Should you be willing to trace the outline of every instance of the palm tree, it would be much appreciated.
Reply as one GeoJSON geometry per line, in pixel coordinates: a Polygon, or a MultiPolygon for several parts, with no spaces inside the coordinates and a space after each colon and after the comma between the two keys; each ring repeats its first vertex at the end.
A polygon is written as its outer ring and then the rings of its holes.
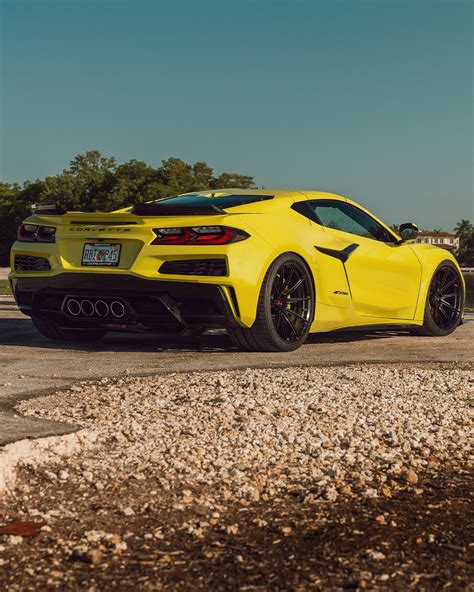
{"type": "Polygon", "coordinates": [[[461,239],[468,236],[473,231],[473,227],[470,221],[466,219],[463,219],[459,222],[458,222],[454,230],[455,231],[455,235],[461,239]]]}
{"type": "Polygon", "coordinates": [[[461,265],[468,266],[472,266],[474,262],[474,227],[469,220],[463,219],[455,226],[455,233],[459,240],[458,258],[461,265]]]}

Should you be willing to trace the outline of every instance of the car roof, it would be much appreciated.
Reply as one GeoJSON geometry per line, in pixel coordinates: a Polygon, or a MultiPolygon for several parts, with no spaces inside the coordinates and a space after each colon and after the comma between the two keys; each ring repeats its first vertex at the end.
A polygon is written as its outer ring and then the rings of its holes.
{"type": "Polygon", "coordinates": [[[264,188],[260,189],[225,188],[221,189],[215,189],[196,192],[191,192],[183,195],[195,195],[205,197],[216,197],[228,195],[270,195],[276,198],[290,198],[303,200],[306,199],[334,199],[348,201],[345,197],[332,193],[311,190],[297,189],[264,188]]]}

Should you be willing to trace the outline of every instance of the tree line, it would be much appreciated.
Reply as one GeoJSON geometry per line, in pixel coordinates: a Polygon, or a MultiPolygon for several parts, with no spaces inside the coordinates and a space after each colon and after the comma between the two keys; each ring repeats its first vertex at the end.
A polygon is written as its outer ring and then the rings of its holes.
{"type": "Polygon", "coordinates": [[[161,166],[155,168],[142,161],[134,159],[119,165],[114,157],[106,157],[97,150],[93,150],[77,155],[60,174],[32,182],[27,181],[22,184],[0,183],[0,266],[9,266],[9,250],[16,237],[17,229],[22,220],[30,215],[34,204],[43,204],[56,203],[69,210],[92,211],[112,211],[132,204],[192,191],[228,187],[251,188],[255,186],[253,176],[224,172],[216,176],[212,168],[205,162],[187,163],[179,158],[171,158],[162,161],[161,166]]]}
{"type": "Polygon", "coordinates": [[[455,226],[455,234],[460,240],[460,246],[457,254],[457,258],[461,266],[468,267],[474,267],[474,226],[468,219],[463,219],[455,226]]]}
{"type": "MultiPolygon", "coordinates": [[[[97,150],[92,150],[82,154],[77,155],[60,174],[32,182],[27,181],[22,184],[0,183],[0,266],[9,266],[9,250],[15,239],[18,226],[30,213],[33,204],[56,203],[69,210],[92,211],[111,211],[133,204],[187,192],[229,187],[250,188],[255,187],[253,176],[224,172],[216,176],[212,168],[205,162],[201,161],[191,164],[174,157],[162,161],[161,166],[155,168],[145,162],[134,159],[119,165],[114,157],[106,157],[97,150]]],[[[454,230],[460,241],[458,260],[462,266],[474,266],[474,225],[468,220],[461,220],[454,230]]]]}

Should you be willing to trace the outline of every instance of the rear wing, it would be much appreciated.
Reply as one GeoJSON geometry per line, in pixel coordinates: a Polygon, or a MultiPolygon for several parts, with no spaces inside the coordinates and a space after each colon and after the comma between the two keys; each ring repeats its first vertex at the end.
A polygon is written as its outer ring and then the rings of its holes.
{"type": "Polygon", "coordinates": [[[203,215],[222,215],[227,213],[225,210],[213,204],[205,205],[168,205],[165,203],[156,203],[151,203],[135,204],[130,213],[143,216],[170,216],[203,215]]]}
{"type": "Polygon", "coordinates": [[[55,202],[54,204],[44,205],[35,204],[32,207],[33,214],[42,215],[63,215],[67,213],[67,210],[55,202]]]}
{"type": "MultiPolygon", "coordinates": [[[[129,213],[141,216],[159,216],[204,215],[222,215],[228,213],[215,204],[195,205],[168,205],[164,203],[143,203],[141,204],[135,204],[132,208],[129,213]]],[[[39,215],[56,216],[61,216],[68,213],[77,214],[82,212],[70,212],[55,202],[54,204],[45,205],[34,205],[32,208],[33,214],[39,215]]],[[[89,213],[88,215],[97,215],[97,213],[89,213]]]]}

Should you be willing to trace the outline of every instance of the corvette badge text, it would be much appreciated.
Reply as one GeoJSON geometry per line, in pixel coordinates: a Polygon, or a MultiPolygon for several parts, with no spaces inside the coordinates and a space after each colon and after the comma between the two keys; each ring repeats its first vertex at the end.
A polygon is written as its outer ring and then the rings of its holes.
{"type": "Polygon", "coordinates": [[[97,227],[77,227],[69,228],[70,232],[88,232],[86,231],[99,232],[111,231],[118,232],[129,232],[133,229],[129,228],[111,227],[97,227]]]}

